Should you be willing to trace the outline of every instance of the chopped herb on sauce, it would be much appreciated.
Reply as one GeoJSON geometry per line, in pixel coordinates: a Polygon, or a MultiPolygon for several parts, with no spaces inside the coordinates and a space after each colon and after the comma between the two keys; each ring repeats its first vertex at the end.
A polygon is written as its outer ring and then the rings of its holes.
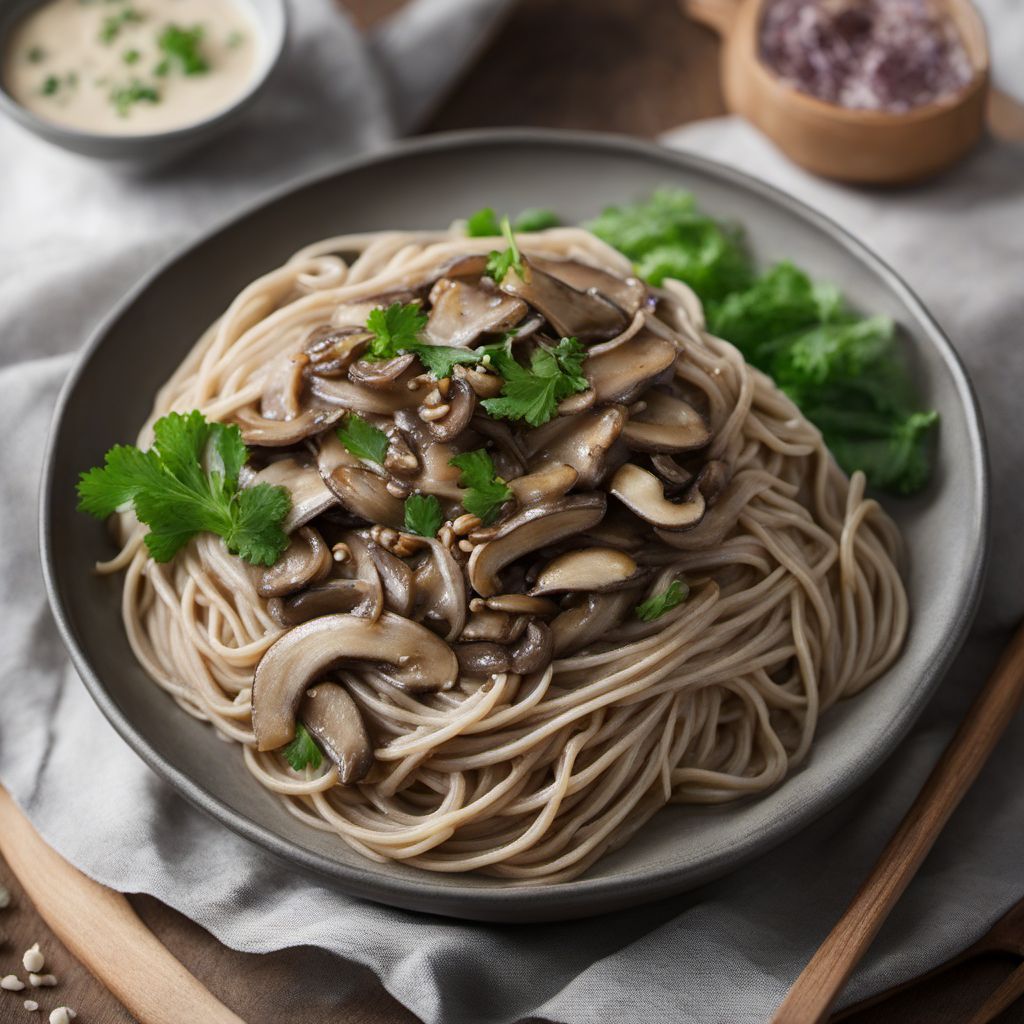
{"type": "Polygon", "coordinates": [[[37,64],[45,60],[46,53],[41,46],[33,46],[28,50],[26,55],[27,59],[30,63],[37,64]]]}
{"type": "Polygon", "coordinates": [[[61,83],[59,78],[55,75],[49,75],[44,81],[41,88],[42,94],[46,96],[53,96],[59,91],[61,83]]]}
{"type": "Polygon", "coordinates": [[[134,105],[142,102],[155,103],[160,102],[161,98],[159,91],[154,87],[136,79],[127,85],[115,87],[110,94],[110,98],[120,117],[126,117],[134,105]]]}
{"type": "Polygon", "coordinates": [[[99,35],[100,41],[108,45],[116,40],[124,26],[129,23],[138,23],[144,20],[143,16],[136,8],[129,6],[112,15],[107,16],[104,20],[99,35]]]}
{"type": "Polygon", "coordinates": [[[141,56],[140,51],[136,49],[128,49],[122,55],[122,60],[127,65],[133,65],[137,63],[141,56]]]}
{"type": "Polygon", "coordinates": [[[203,37],[203,28],[199,24],[186,29],[172,23],[166,27],[157,39],[161,50],[172,63],[177,61],[186,75],[204,74],[209,70],[209,64],[200,52],[199,48],[203,37]]]}

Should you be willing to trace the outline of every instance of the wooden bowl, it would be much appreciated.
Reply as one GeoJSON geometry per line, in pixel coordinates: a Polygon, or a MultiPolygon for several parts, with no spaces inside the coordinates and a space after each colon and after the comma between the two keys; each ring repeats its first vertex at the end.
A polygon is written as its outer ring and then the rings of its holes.
{"type": "Polygon", "coordinates": [[[882,185],[912,182],[937,173],[967,153],[978,142],[984,127],[989,75],[989,57],[984,26],[969,0],[945,0],[942,6],[958,30],[975,71],[970,83],[950,101],[926,105],[901,113],[843,108],[801,92],[776,77],[759,58],[758,37],[762,0],[680,0],[685,13],[718,32],[722,36],[721,75],[727,106],[763,130],[794,162],[819,175],[844,181],[882,185]]]}

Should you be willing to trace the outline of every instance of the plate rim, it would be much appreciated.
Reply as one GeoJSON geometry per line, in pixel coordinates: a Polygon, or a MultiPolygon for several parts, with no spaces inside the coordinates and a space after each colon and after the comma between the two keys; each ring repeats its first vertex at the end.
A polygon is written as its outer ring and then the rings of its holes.
{"type": "Polygon", "coordinates": [[[989,552],[990,514],[990,473],[983,419],[975,391],[958,351],[921,299],[887,262],[832,218],[773,185],[717,160],[643,139],[611,133],[541,128],[483,128],[440,133],[393,142],[307,173],[263,193],[185,240],[134,283],[92,330],[61,387],[49,426],[39,490],[39,537],[42,572],[49,605],[63,643],[82,682],[107,720],[143,761],[190,803],[292,868],[300,868],[355,895],[398,907],[468,920],[497,921],[567,920],[634,906],[686,890],[725,875],[797,834],[867,782],[928,704],[966,638],[978,608],[989,552]],[[360,865],[351,865],[297,846],[217,798],[148,744],[118,705],[80,647],[62,597],[52,543],[58,441],[65,412],[93,356],[118,320],[166,271],[215,236],[266,207],[304,189],[376,164],[450,150],[539,144],[557,149],[595,150],[636,157],[699,172],[756,195],[823,232],[861,264],[867,265],[916,317],[948,371],[967,420],[967,444],[974,470],[973,488],[980,513],[973,525],[967,553],[973,567],[965,583],[965,598],[954,628],[942,635],[924,668],[921,698],[888,720],[863,750],[860,770],[848,772],[815,801],[794,810],[784,821],[752,829],[712,863],[687,867],[664,865],[642,872],[620,872],[612,876],[519,887],[498,883],[492,888],[431,888],[432,876],[380,878],[360,865]]]}

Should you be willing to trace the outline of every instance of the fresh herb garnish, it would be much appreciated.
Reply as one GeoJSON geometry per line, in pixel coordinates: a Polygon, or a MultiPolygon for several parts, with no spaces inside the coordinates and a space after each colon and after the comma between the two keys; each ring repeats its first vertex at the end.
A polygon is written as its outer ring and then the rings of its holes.
{"type": "Polygon", "coordinates": [[[462,504],[466,511],[475,515],[485,524],[492,522],[496,517],[503,503],[511,498],[512,493],[504,480],[497,476],[491,457],[485,449],[480,449],[455,456],[450,461],[450,465],[460,469],[460,485],[466,489],[462,497],[462,504]]]}
{"type": "Polygon", "coordinates": [[[572,394],[586,390],[589,385],[582,371],[582,365],[586,355],[584,347],[574,338],[562,338],[555,348],[540,343],[533,351],[529,368],[522,366],[512,355],[508,346],[489,346],[487,352],[490,360],[504,379],[501,396],[484,400],[481,404],[492,417],[524,420],[531,426],[536,427],[548,421],[556,414],[558,403],[572,394]]]}
{"type": "Polygon", "coordinates": [[[319,768],[322,762],[322,753],[319,746],[302,722],[297,721],[294,739],[280,750],[281,755],[296,773],[309,767],[315,770],[319,768]]]}
{"type": "Polygon", "coordinates": [[[897,354],[893,324],[887,317],[860,317],[849,311],[836,287],[813,282],[806,273],[789,263],[781,263],[758,275],[739,231],[700,213],[691,193],[662,188],[645,203],[609,208],[587,227],[633,260],[638,273],[656,286],[669,276],[691,285],[704,304],[710,332],[735,344],[750,363],[770,375],[822,432],[827,445],[845,471],[863,470],[872,486],[908,495],[926,486],[929,474],[928,445],[937,414],[919,409],[906,367],[897,354]]]}
{"type": "Polygon", "coordinates": [[[290,541],[281,526],[292,504],[288,489],[263,483],[247,488],[239,488],[239,473],[248,455],[237,426],[207,421],[200,411],[170,413],[153,424],[154,445],[145,452],[131,445],[117,445],[107,452],[104,465],[82,474],[78,483],[79,509],[102,519],[131,504],[139,520],[151,528],[144,540],[154,560],[166,563],[197,533],[210,532],[223,537],[229,550],[252,564],[273,565],[290,541]]]}
{"type": "Polygon", "coordinates": [[[498,284],[502,283],[509,272],[514,269],[521,280],[524,276],[524,268],[519,250],[515,240],[509,218],[506,216],[501,219],[500,228],[508,247],[502,251],[496,250],[490,252],[486,266],[486,273],[498,284]]]}
{"type": "MultiPolygon", "coordinates": [[[[545,209],[531,208],[521,212],[512,222],[512,230],[519,233],[540,231],[558,225],[560,221],[555,212],[545,209]]],[[[492,237],[501,233],[501,227],[494,209],[490,207],[485,207],[473,213],[467,220],[466,231],[468,237],[492,237]]]]}
{"type": "Polygon", "coordinates": [[[170,59],[164,58],[153,68],[153,74],[158,77],[164,77],[169,74],[171,67],[170,59]]]}
{"type": "Polygon", "coordinates": [[[101,42],[108,45],[115,41],[126,24],[143,22],[143,16],[135,7],[129,6],[117,12],[104,18],[99,35],[101,42]]]}
{"type": "Polygon", "coordinates": [[[132,106],[141,102],[156,103],[160,102],[161,98],[159,90],[153,86],[144,83],[138,79],[134,79],[130,84],[116,87],[110,92],[110,99],[120,116],[127,117],[132,106]]]}
{"type": "Polygon", "coordinates": [[[434,346],[416,342],[407,349],[415,353],[431,375],[438,380],[450,376],[455,365],[478,365],[482,360],[484,350],[443,346],[434,346]]]}
{"type": "Polygon", "coordinates": [[[122,61],[127,65],[133,65],[137,63],[141,56],[140,51],[136,49],[128,49],[122,55],[122,61]]]}
{"type": "Polygon", "coordinates": [[[205,74],[209,69],[209,64],[200,52],[199,48],[203,37],[203,27],[198,25],[187,29],[171,23],[162,31],[158,38],[158,45],[171,63],[177,61],[186,75],[205,74]]]}
{"type": "Polygon", "coordinates": [[[57,93],[61,84],[60,79],[55,75],[48,75],[44,81],[41,88],[41,93],[46,96],[51,96],[57,93]]]}
{"type": "Polygon", "coordinates": [[[386,433],[374,426],[357,414],[353,413],[347,416],[343,426],[337,429],[337,435],[348,451],[359,457],[382,465],[390,442],[386,433]]]}
{"type": "Polygon", "coordinates": [[[443,515],[440,503],[437,497],[433,495],[412,494],[405,500],[404,509],[404,527],[407,532],[426,537],[435,537],[443,522],[443,515]]]}
{"type": "Polygon", "coordinates": [[[396,302],[383,309],[373,309],[367,318],[366,326],[373,336],[362,358],[374,360],[393,358],[401,353],[412,349],[418,341],[420,333],[427,323],[427,317],[422,313],[418,302],[406,304],[396,302]]]}
{"type": "Polygon", "coordinates": [[[46,57],[46,53],[41,46],[35,45],[28,49],[26,55],[28,62],[35,64],[43,62],[46,57]]]}
{"type": "Polygon", "coordinates": [[[648,622],[656,619],[685,601],[689,593],[689,589],[687,585],[679,580],[673,580],[665,591],[654,595],[634,607],[634,614],[643,621],[648,622]]]}

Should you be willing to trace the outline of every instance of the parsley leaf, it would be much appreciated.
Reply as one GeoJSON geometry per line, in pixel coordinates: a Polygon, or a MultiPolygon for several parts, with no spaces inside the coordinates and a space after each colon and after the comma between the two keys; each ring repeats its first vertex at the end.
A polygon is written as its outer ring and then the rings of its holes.
{"type": "Polygon", "coordinates": [[[419,335],[427,323],[427,316],[421,312],[418,302],[404,304],[396,302],[383,309],[373,309],[367,319],[366,326],[373,336],[363,356],[364,359],[376,360],[393,358],[403,351],[411,350],[418,342],[419,335]]]}
{"type": "Polygon", "coordinates": [[[144,539],[151,556],[160,563],[170,560],[184,544],[201,531],[221,535],[231,552],[254,564],[272,565],[288,545],[288,536],[281,527],[292,503],[286,488],[264,484],[240,490],[238,474],[248,455],[237,426],[208,422],[198,410],[188,414],[172,413],[155,422],[153,446],[145,452],[133,446],[117,445],[108,451],[104,465],[82,474],[78,483],[79,509],[101,519],[131,504],[139,520],[151,528],[144,539]]]}
{"type": "Polygon", "coordinates": [[[158,103],[161,98],[159,91],[153,86],[146,85],[136,78],[128,85],[115,87],[111,92],[110,99],[120,116],[127,117],[133,104],[141,102],[158,103]]]}
{"type": "Polygon", "coordinates": [[[307,766],[318,770],[322,761],[322,753],[319,746],[303,724],[297,721],[295,735],[292,741],[281,749],[280,753],[295,772],[303,771],[307,766]]]}
{"type": "Polygon", "coordinates": [[[466,231],[468,237],[489,237],[498,235],[500,231],[500,226],[494,209],[490,207],[485,207],[473,213],[467,220],[466,231]]]}
{"type": "Polygon", "coordinates": [[[209,63],[200,52],[199,47],[203,37],[203,27],[197,24],[189,29],[173,24],[169,24],[158,37],[158,46],[169,61],[177,61],[186,75],[204,74],[209,70],[209,63]]]}
{"type": "Polygon", "coordinates": [[[433,377],[439,380],[451,375],[454,366],[458,364],[467,365],[477,365],[482,361],[483,355],[482,350],[443,346],[434,346],[421,343],[416,343],[409,347],[409,351],[414,351],[420,360],[433,377]]]}
{"type": "Polygon", "coordinates": [[[45,79],[41,88],[42,95],[49,96],[54,95],[60,89],[60,79],[55,75],[51,74],[45,79]]]}
{"type": "Polygon", "coordinates": [[[540,208],[528,208],[520,213],[513,223],[513,227],[516,232],[523,233],[535,232],[558,226],[560,221],[557,215],[551,210],[540,208]]]}
{"type": "Polygon", "coordinates": [[[426,537],[435,537],[442,524],[444,518],[438,498],[433,495],[412,494],[405,500],[404,511],[404,527],[407,532],[426,537]]]}
{"type": "Polygon", "coordinates": [[[503,251],[494,250],[490,252],[486,266],[486,273],[499,285],[513,268],[521,280],[524,276],[524,269],[520,253],[513,234],[509,219],[506,215],[501,221],[501,231],[509,246],[503,251]]]}
{"type": "MultiPolygon", "coordinates": [[[[535,232],[559,225],[559,217],[550,210],[538,208],[530,208],[521,212],[512,223],[512,227],[515,232],[535,232]]],[[[485,207],[473,213],[467,220],[466,233],[468,237],[492,237],[501,233],[501,227],[493,208],[485,207]]]]}
{"type": "Polygon", "coordinates": [[[337,429],[337,435],[349,452],[359,457],[382,465],[390,442],[387,434],[355,413],[347,415],[343,426],[337,429]]]}
{"type": "Polygon", "coordinates": [[[666,590],[649,598],[635,606],[634,612],[637,617],[644,621],[653,621],[685,601],[689,593],[689,589],[687,585],[679,580],[673,580],[666,590]]]}
{"type": "Polygon", "coordinates": [[[99,37],[104,44],[111,44],[118,36],[123,26],[129,23],[137,23],[143,21],[143,15],[133,7],[129,6],[112,15],[105,17],[102,24],[99,37]]]}
{"type": "Polygon", "coordinates": [[[483,400],[482,405],[492,417],[510,419],[522,419],[535,428],[549,420],[556,414],[558,402],[570,395],[588,389],[588,382],[581,369],[586,352],[576,338],[563,338],[555,348],[539,344],[532,354],[529,369],[518,363],[506,348],[490,347],[488,354],[505,381],[500,397],[483,400]]]}
{"type": "Polygon", "coordinates": [[[512,497],[512,493],[505,481],[496,475],[492,459],[486,450],[479,449],[453,457],[449,464],[461,470],[460,485],[466,489],[462,499],[462,504],[466,511],[478,516],[484,524],[488,524],[496,518],[502,504],[512,497]]]}

